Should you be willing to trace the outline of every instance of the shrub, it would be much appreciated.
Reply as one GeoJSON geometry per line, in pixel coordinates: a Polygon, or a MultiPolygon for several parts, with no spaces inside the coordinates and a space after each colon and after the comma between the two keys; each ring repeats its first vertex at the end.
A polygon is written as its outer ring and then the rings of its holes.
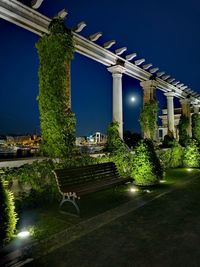
{"type": "Polygon", "coordinates": [[[178,127],[179,131],[179,142],[182,146],[186,146],[189,141],[190,137],[189,136],[188,130],[189,124],[189,118],[185,117],[187,116],[181,115],[178,127]]]}
{"type": "Polygon", "coordinates": [[[170,148],[163,150],[163,149],[159,151],[159,155],[160,159],[163,164],[164,168],[168,169],[169,168],[175,168],[183,166],[183,149],[179,143],[175,140],[171,143],[171,148],[170,148]]]}
{"type": "Polygon", "coordinates": [[[109,155],[98,160],[101,162],[111,161],[115,163],[121,176],[126,176],[130,175],[131,170],[130,172],[131,167],[130,165],[132,154],[131,156],[130,151],[128,147],[119,136],[118,127],[118,123],[116,122],[112,122],[109,126],[107,132],[107,139],[106,150],[111,153],[109,155]]]}
{"type": "Polygon", "coordinates": [[[4,169],[4,175],[3,173],[4,180],[7,180],[11,186],[14,179],[16,179],[23,189],[23,187],[27,186],[31,189],[29,193],[25,192],[22,190],[21,194],[18,198],[17,204],[19,204],[19,208],[26,206],[32,207],[42,205],[48,203],[53,203],[54,201],[59,199],[60,195],[57,186],[55,178],[52,170],[55,169],[55,164],[50,160],[45,160],[41,162],[35,161],[31,164],[26,164],[18,168],[11,168],[4,169]]]}
{"type": "Polygon", "coordinates": [[[187,167],[199,167],[200,159],[199,151],[197,142],[195,140],[191,140],[189,144],[184,148],[183,163],[184,166],[187,167]]]}
{"type": "Polygon", "coordinates": [[[195,139],[200,145],[200,115],[195,113],[192,116],[192,135],[193,139],[195,139]]]}
{"type": "Polygon", "coordinates": [[[1,247],[7,243],[12,237],[14,233],[16,228],[17,216],[15,212],[14,199],[13,194],[6,188],[6,184],[4,180],[3,182],[3,179],[0,179],[0,245],[1,247]]]}
{"type": "Polygon", "coordinates": [[[159,181],[163,176],[163,169],[157,156],[155,152],[154,147],[152,141],[148,140],[142,140],[137,146],[134,151],[135,153],[133,157],[132,164],[132,176],[135,180],[136,185],[147,186],[157,184],[159,181]]]}

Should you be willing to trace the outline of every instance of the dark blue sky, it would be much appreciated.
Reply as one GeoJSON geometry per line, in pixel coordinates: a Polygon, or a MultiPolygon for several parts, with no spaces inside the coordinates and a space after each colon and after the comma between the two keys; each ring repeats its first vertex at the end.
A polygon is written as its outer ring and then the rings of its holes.
{"type": "MultiPolygon", "coordinates": [[[[80,33],[86,37],[94,32],[102,31],[103,35],[98,42],[100,44],[111,39],[116,39],[117,43],[112,50],[125,46],[129,47],[127,53],[137,52],[139,58],[145,58],[147,63],[151,63],[200,93],[200,80],[199,76],[200,68],[200,36],[199,32],[200,18],[200,3],[196,0],[185,1],[177,0],[160,1],[156,0],[145,0],[135,1],[127,0],[119,1],[109,0],[59,1],[53,0],[45,0],[39,11],[47,16],[51,17],[64,8],[68,9],[69,14],[66,20],[66,25],[71,28],[83,19],[89,25],[80,33]]],[[[39,62],[35,45],[38,39],[36,35],[0,19],[0,31],[1,35],[0,50],[0,76],[1,80],[0,89],[0,133],[32,133],[39,130],[39,114],[36,99],[38,92],[38,66],[39,62]]],[[[72,65],[72,108],[77,118],[77,135],[86,135],[95,131],[106,132],[106,128],[112,117],[112,80],[111,75],[104,66],[76,53],[72,65]]],[[[128,129],[139,132],[138,119],[142,101],[142,93],[139,82],[124,75],[123,80],[124,124],[124,129],[128,129]],[[131,95],[137,96],[137,100],[133,105],[128,101],[131,95]]],[[[162,92],[160,90],[157,94],[161,109],[166,104],[162,92]]],[[[24,0],[27,5],[31,2],[24,0]]],[[[180,105],[176,99],[176,106],[180,105]]]]}

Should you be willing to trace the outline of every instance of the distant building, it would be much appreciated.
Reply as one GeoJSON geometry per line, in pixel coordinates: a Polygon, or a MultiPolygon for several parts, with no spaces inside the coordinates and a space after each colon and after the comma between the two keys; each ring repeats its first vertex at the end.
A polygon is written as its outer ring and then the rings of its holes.
{"type": "MultiPolygon", "coordinates": [[[[159,141],[160,141],[164,140],[164,136],[168,134],[167,116],[167,109],[163,109],[162,111],[162,115],[159,116],[159,117],[161,120],[161,126],[158,126],[158,131],[157,136],[159,141]]],[[[181,115],[182,109],[180,108],[175,108],[174,111],[174,122],[175,136],[174,136],[177,140],[179,137],[179,132],[178,127],[181,115]]],[[[192,115],[194,111],[192,107],[191,107],[190,111],[191,115],[192,115]]]]}
{"type": "MultiPolygon", "coordinates": [[[[161,118],[161,124],[162,122],[161,126],[158,126],[158,140],[160,141],[164,140],[164,136],[167,135],[168,131],[167,118],[167,109],[162,109],[162,115],[159,116],[160,120],[161,118]]],[[[175,136],[173,137],[178,138],[178,126],[181,114],[181,108],[175,108],[174,111],[174,120],[175,132],[175,136]]]]}
{"type": "Polygon", "coordinates": [[[106,135],[99,132],[97,132],[91,135],[87,138],[88,142],[88,143],[93,144],[105,144],[107,139],[107,136],[106,135]]]}

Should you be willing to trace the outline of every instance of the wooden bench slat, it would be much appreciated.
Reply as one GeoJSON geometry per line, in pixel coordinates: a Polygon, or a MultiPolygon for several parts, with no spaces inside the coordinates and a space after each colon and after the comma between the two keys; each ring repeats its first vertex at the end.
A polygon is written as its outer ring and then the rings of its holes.
{"type": "Polygon", "coordinates": [[[112,162],[107,162],[109,163],[104,163],[79,167],[75,167],[64,169],[59,169],[54,171],[60,192],[63,196],[60,206],[67,201],[71,202],[76,208],[79,214],[79,208],[74,198],[84,195],[106,189],[115,186],[120,185],[132,180],[131,178],[122,178],[119,174],[116,165],[112,162]]]}

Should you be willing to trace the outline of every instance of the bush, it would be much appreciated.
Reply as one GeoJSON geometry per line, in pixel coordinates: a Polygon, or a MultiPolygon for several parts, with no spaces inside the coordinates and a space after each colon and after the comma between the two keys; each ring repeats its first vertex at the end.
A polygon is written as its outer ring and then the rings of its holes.
{"type": "Polygon", "coordinates": [[[7,243],[12,237],[16,229],[17,216],[15,212],[14,199],[13,194],[6,188],[6,184],[1,178],[0,181],[0,247],[1,247],[7,243]]]}
{"type": "Polygon", "coordinates": [[[192,135],[193,139],[195,139],[200,145],[200,114],[196,114],[195,112],[192,116],[192,135]]]}
{"type": "Polygon", "coordinates": [[[18,168],[8,168],[4,169],[4,175],[3,173],[4,180],[8,181],[11,187],[12,186],[13,180],[17,180],[20,185],[21,185],[22,189],[27,186],[30,188],[30,192],[24,192],[22,191],[19,197],[17,204],[19,204],[19,208],[27,206],[32,207],[42,205],[48,203],[53,203],[54,201],[59,199],[60,195],[57,186],[54,174],[53,174],[52,170],[54,170],[56,165],[50,160],[45,160],[41,162],[35,161],[31,164],[26,164],[18,168]]]}
{"type": "Polygon", "coordinates": [[[197,142],[195,140],[191,140],[189,144],[184,149],[183,161],[183,165],[186,167],[199,167],[200,159],[199,151],[197,142]]]}
{"type": "Polygon", "coordinates": [[[160,150],[159,155],[161,161],[166,169],[171,168],[175,168],[184,166],[183,165],[183,149],[179,143],[175,140],[171,143],[171,148],[166,149],[164,150],[160,150]]]}
{"type": "Polygon", "coordinates": [[[163,176],[163,169],[157,156],[155,152],[154,147],[152,141],[148,140],[142,140],[134,150],[135,154],[134,154],[131,166],[132,168],[132,176],[135,180],[136,185],[147,186],[157,184],[159,181],[163,176]]]}
{"type": "Polygon", "coordinates": [[[112,122],[109,126],[107,132],[107,139],[106,150],[111,153],[109,155],[98,160],[101,162],[104,162],[111,161],[115,163],[119,172],[121,176],[126,176],[130,175],[131,171],[131,167],[130,165],[132,156],[128,147],[119,136],[118,127],[118,123],[116,122],[112,122]]]}
{"type": "Polygon", "coordinates": [[[179,143],[183,146],[187,146],[188,143],[190,139],[188,131],[189,123],[189,118],[185,117],[187,116],[181,115],[178,127],[179,131],[179,143]]]}

